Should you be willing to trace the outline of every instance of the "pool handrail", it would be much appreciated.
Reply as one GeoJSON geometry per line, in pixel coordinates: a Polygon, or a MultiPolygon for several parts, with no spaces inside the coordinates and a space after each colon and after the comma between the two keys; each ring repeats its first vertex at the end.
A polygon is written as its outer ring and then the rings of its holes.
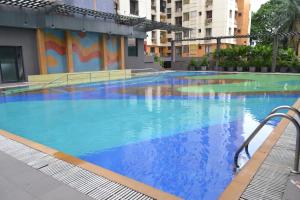
{"type": "MultiPolygon", "coordinates": [[[[282,105],[284,106],[280,106],[273,109],[269,114],[270,115],[275,113],[280,110],[290,110],[296,113],[297,114],[299,119],[300,119],[300,111],[297,109],[293,107],[286,105],[282,105]]],[[[248,145],[249,147],[249,144],[245,146],[245,151],[248,156],[250,156],[249,150],[248,145]]]]}
{"type": "MultiPolygon", "coordinates": [[[[298,121],[293,117],[288,114],[282,113],[271,113],[266,117],[252,133],[244,142],[236,152],[234,156],[234,171],[236,172],[238,168],[240,168],[239,164],[238,163],[238,159],[240,154],[244,148],[248,147],[249,144],[252,140],[259,132],[269,121],[270,120],[276,117],[279,117],[287,119],[292,122],[296,129],[297,136],[296,137],[296,148],[295,153],[294,164],[293,168],[292,173],[300,173],[299,168],[300,145],[300,125],[298,121]]],[[[275,112],[280,109],[284,109],[282,108],[276,108],[271,112],[275,112]]],[[[286,106],[285,109],[287,109],[286,106]]]]}

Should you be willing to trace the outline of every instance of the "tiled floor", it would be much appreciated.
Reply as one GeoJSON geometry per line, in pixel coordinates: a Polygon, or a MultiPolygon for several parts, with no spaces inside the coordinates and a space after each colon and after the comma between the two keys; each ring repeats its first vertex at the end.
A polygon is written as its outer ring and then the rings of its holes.
{"type": "Polygon", "coordinates": [[[51,156],[4,137],[0,135],[0,186],[1,200],[14,200],[18,199],[27,200],[33,200],[37,199],[46,200],[70,200],[109,199],[137,199],[141,200],[152,199],[152,198],[112,181],[83,169],[79,167],[58,159],[51,156]]]}
{"type": "Polygon", "coordinates": [[[291,169],[294,165],[294,161],[296,137],[296,131],[293,125],[290,123],[286,130],[284,132],[263,163],[246,189],[243,193],[240,199],[243,200],[261,200],[265,199],[276,200],[281,200],[286,189],[287,182],[291,173],[291,169]]]}

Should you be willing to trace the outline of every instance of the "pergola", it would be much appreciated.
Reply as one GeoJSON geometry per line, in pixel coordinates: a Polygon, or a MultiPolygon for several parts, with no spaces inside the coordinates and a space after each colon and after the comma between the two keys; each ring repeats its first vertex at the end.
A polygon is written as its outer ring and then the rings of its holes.
{"type": "Polygon", "coordinates": [[[194,38],[175,40],[171,41],[171,48],[172,50],[171,57],[172,62],[176,62],[175,49],[175,43],[177,42],[190,41],[216,40],[217,41],[216,56],[216,66],[219,66],[220,60],[221,39],[230,39],[247,38],[251,38],[268,37],[272,37],[273,39],[273,48],[272,67],[272,72],[275,72],[276,65],[277,60],[276,59],[278,52],[278,40],[284,38],[291,37],[296,35],[300,35],[300,32],[289,32],[287,33],[278,33],[266,35],[240,35],[224,36],[212,37],[194,38]]]}
{"type": "Polygon", "coordinates": [[[37,10],[43,8],[45,9],[47,14],[54,14],[52,13],[68,16],[77,16],[88,17],[106,21],[106,19],[122,25],[132,26],[137,29],[146,32],[157,29],[171,31],[180,31],[191,30],[191,29],[175,25],[168,23],[154,21],[144,18],[127,16],[111,13],[93,10],[60,3],[59,1],[41,0],[0,0],[0,5],[13,6],[23,8],[33,9],[37,10]]]}

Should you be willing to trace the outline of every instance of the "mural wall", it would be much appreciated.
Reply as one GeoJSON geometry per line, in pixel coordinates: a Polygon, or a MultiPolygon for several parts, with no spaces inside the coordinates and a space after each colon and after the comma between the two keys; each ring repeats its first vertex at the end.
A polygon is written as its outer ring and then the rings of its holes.
{"type": "MultiPolygon", "coordinates": [[[[103,69],[103,65],[101,55],[101,51],[102,51],[100,47],[102,38],[102,34],[97,33],[77,32],[71,32],[72,46],[72,53],[74,68],[74,72],[94,71],[98,71],[103,69]]],[[[54,73],[62,73],[67,72],[66,55],[66,35],[64,31],[51,29],[44,30],[45,34],[45,42],[47,65],[47,69],[49,74],[54,73]]],[[[120,68],[118,58],[119,44],[119,40],[120,40],[118,36],[108,36],[107,38],[106,46],[107,54],[108,70],[116,70],[120,68]]]]}
{"type": "Polygon", "coordinates": [[[48,73],[60,73],[67,72],[66,61],[66,48],[65,35],[64,31],[50,29],[46,29],[45,32],[45,41],[46,57],[47,67],[48,73]]]}
{"type": "Polygon", "coordinates": [[[100,35],[96,33],[71,32],[72,38],[73,59],[74,67],[74,72],[93,71],[97,71],[101,70],[100,47],[99,38],[100,40],[100,35]]]}

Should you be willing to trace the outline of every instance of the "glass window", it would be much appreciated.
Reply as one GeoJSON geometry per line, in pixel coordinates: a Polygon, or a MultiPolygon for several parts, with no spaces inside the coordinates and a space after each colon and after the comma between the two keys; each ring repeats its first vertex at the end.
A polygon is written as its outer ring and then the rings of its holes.
{"type": "Polygon", "coordinates": [[[189,45],[183,45],[183,53],[189,53],[189,45]]]}
{"type": "Polygon", "coordinates": [[[212,11],[210,10],[211,11],[206,11],[206,17],[207,19],[211,19],[212,17],[212,11]]]}
{"type": "Polygon", "coordinates": [[[208,37],[210,37],[212,34],[212,28],[206,28],[206,32],[205,36],[208,37]]]}
{"type": "Polygon", "coordinates": [[[128,38],[128,56],[136,57],[138,56],[138,52],[137,39],[135,38],[128,38]]]}
{"type": "Polygon", "coordinates": [[[187,12],[188,13],[183,13],[183,21],[189,21],[189,13],[187,12]]]}

